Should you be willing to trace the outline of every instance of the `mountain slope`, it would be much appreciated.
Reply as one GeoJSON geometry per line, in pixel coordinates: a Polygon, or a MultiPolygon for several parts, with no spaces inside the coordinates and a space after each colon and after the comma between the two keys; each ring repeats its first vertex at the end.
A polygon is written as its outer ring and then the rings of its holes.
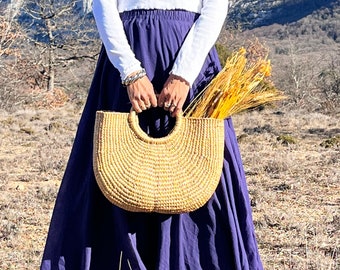
{"type": "Polygon", "coordinates": [[[231,7],[228,18],[229,23],[236,25],[240,25],[244,28],[248,29],[252,29],[257,27],[266,26],[277,23],[280,24],[287,24],[295,22],[322,9],[332,9],[340,4],[340,0],[286,0],[270,1],[256,0],[248,1],[242,0],[234,2],[231,7]]]}

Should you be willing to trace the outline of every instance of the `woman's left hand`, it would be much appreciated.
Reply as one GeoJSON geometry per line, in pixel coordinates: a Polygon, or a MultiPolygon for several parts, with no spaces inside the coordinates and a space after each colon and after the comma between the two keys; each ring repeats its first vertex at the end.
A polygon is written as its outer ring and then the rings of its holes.
{"type": "Polygon", "coordinates": [[[188,94],[190,87],[188,82],[182,78],[176,75],[171,74],[165,83],[161,92],[158,97],[158,107],[162,107],[166,110],[171,112],[172,117],[178,116],[182,111],[183,106],[188,94]]]}

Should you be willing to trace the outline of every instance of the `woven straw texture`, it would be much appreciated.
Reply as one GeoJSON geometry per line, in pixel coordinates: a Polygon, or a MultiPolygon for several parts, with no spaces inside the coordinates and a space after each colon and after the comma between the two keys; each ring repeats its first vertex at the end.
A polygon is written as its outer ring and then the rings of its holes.
{"type": "Polygon", "coordinates": [[[178,117],[172,131],[168,136],[161,138],[151,138],[141,129],[138,123],[138,118],[135,112],[123,113],[97,111],[94,138],[94,153],[93,157],[95,178],[105,197],[112,203],[126,210],[134,212],[153,212],[173,214],[193,211],[204,205],[213,194],[219,182],[222,170],[224,143],[224,121],[208,118],[192,118],[178,117]]]}

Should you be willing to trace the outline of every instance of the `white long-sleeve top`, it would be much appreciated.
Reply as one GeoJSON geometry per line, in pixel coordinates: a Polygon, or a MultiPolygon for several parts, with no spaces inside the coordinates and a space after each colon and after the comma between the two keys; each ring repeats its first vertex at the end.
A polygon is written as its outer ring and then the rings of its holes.
{"type": "Polygon", "coordinates": [[[120,12],[137,9],[161,9],[166,10],[181,9],[201,14],[189,32],[181,48],[170,73],[177,75],[185,79],[191,86],[198,75],[210,50],[216,41],[223,25],[228,9],[228,0],[93,0],[93,12],[99,33],[109,58],[113,65],[119,70],[122,79],[126,78],[131,73],[141,69],[141,63],[136,58],[128,43],[119,14],[120,12]]]}

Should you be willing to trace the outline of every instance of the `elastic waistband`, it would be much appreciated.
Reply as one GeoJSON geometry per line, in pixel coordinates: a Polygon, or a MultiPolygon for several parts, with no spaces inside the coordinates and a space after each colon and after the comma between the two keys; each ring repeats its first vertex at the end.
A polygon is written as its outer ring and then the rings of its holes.
{"type": "Polygon", "coordinates": [[[149,10],[139,9],[137,10],[125,11],[121,13],[120,14],[121,19],[124,20],[136,19],[140,18],[144,18],[167,19],[177,20],[188,21],[196,20],[199,16],[200,14],[184,10],[163,10],[155,9],[149,10]]]}

